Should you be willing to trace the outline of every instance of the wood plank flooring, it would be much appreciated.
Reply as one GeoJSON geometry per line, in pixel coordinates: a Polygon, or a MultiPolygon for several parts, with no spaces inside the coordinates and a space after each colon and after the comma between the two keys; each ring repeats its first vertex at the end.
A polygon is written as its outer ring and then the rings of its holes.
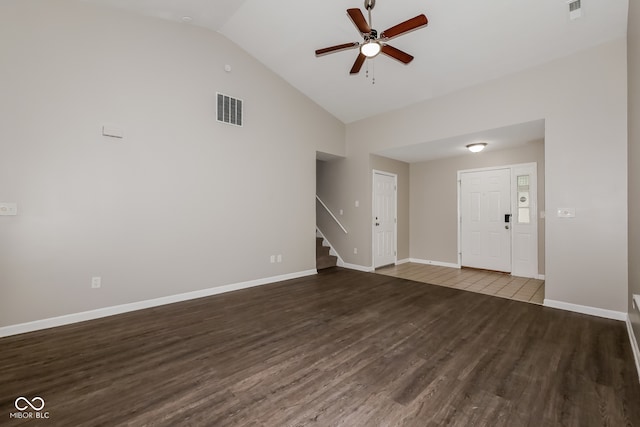
{"type": "Polygon", "coordinates": [[[376,269],[376,273],[437,285],[444,286],[516,300],[539,304],[543,304],[544,298],[544,280],[512,276],[506,273],[468,268],[455,268],[440,266],[415,263],[404,263],[383,267],[376,269]]]}
{"type": "Polygon", "coordinates": [[[624,323],[387,276],[332,268],[318,275],[17,336],[0,339],[0,425],[113,426],[485,426],[640,426],[640,387],[624,323]],[[10,419],[16,397],[43,397],[48,420],[10,419]]]}

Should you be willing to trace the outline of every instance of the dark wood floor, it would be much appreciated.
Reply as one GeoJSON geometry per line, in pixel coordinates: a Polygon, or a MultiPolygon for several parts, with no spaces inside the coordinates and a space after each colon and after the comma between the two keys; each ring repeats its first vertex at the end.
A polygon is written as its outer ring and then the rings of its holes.
{"type": "Polygon", "coordinates": [[[205,426],[537,426],[640,426],[640,387],[624,323],[397,278],[334,268],[319,275],[53,329],[0,339],[0,425],[112,426],[116,425],[205,426]],[[49,420],[8,419],[17,396],[44,398],[49,420]]]}

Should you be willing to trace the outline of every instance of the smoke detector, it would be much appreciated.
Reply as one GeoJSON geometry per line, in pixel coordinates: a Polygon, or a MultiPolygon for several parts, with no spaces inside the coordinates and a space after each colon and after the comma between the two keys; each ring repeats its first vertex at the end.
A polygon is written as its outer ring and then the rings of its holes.
{"type": "Polygon", "coordinates": [[[571,20],[575,20],[581,18],[582,16],[581,0],[569,0],[567,3],[569,7],[569,19],[571,20]]]}

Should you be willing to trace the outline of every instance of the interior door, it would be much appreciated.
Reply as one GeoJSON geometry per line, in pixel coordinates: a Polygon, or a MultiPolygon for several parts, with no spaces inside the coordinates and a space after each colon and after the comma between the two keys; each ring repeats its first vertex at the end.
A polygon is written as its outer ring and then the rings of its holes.
{"type": "Polygon", "coordinates": [[[460,192],[461,238],[461,262],[462,266],[507,272],[511,272],[511,225],[510,168],[461,173],[460,192]]]}
{"type": "Polygon", "coordinates": [[[373,268],[396,263],[396,176],[378,172],[374,172],[373,213],[373,268]]]}

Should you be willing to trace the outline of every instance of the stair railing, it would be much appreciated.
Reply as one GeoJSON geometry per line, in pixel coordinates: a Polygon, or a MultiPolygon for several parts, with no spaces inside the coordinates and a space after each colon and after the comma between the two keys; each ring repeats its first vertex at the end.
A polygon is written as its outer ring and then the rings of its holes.
{"type": "Polygon", "coordinates": [[[348,233],[346,229],[340,222],[337,218],[326,205],[319,197],[320,196],[316,195],[317,200],[324,208],[338,225],[344,232],[345,234],[349,234],[348,233]]]}

